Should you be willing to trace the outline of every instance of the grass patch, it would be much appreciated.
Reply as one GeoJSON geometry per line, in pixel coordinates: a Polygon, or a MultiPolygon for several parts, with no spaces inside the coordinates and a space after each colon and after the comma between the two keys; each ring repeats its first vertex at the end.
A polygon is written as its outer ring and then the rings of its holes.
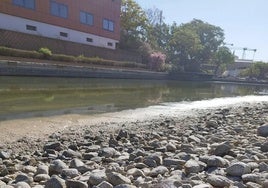
{"type": "Polygon", "coordinates": [[[77,62],[82,63],[93,65],[105,66],[114,67],[119,67],[138,68],[145,69],[148,67],[144,64],[133,62],[121,61],[109,60],[97,57],[86,57],[82,55],[78,56],[73,56],[61,54],[54,54],[47,48],[41,48],[37,51],[31,51],[16,49],[0,46],[0,55],[4,56],[19,57],[23,58],[42,59],[46,59],[55,61],[70,62],[77,63],[77,62]]]}

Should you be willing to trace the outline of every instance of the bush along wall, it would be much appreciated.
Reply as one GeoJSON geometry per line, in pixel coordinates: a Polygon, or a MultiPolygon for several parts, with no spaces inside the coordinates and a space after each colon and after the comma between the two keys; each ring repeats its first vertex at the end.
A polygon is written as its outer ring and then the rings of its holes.
{"type": "Polygon", "coordinates": [[[140,63],[123,61],[117,61],[104,59],[97,57],[86,57],[82,55],[78,56],[74,56],[59,54],[53,54],[51,50],[45,47],[40,48],[38,51],[30,51],[11,48],[4,47],[0,47],[0,55],[5,56],[17,57],[26,58],[39,59],[43,59],[55,61],[69,62],[78,63],[83,63],[92,65],[96,65],[114,67],[122,67],[133,68],[146,69],[146,65],[140,63]]]}

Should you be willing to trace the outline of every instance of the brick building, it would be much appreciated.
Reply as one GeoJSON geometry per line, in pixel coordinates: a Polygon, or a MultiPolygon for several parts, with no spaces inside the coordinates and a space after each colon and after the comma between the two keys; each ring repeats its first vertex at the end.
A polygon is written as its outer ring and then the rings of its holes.
{"type": "Polygon", "coordinates": [[[109,49],[115,49],[120,37],[120,14],[121,0],[0,0],[0,29],[9,31],[16,32],[54,39],[59,39],[64,41],[68,41],[85,45],[108,48],[109,49]]]}

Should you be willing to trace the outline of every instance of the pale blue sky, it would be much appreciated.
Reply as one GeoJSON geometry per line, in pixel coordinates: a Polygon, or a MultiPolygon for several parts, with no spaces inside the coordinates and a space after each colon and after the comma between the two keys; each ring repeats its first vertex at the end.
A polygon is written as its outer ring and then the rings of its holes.
{"type": "MultiPolygon", "coordinates": [[[[189,22],[195,18],[200,19],[211,24],[221,27],[224,31],[225,35],[225,42],[229,43],[233,43],[235,47],[242,48],[246,47],[252,49],[257,49],[254,60],[262,60],[268,62],[268,0],[134,0],[144,9],[146,9],[155,7],[163,11],[164,21],[167,23],[171,24],[175,22],[180,25],[180,24],[189,22]]],[[[246,58],[251,59],[253,58],[253,51],[246,51],[246,58]]],[[[236,55],[242,57],[242,50],[236,50],[236,55]]]]}

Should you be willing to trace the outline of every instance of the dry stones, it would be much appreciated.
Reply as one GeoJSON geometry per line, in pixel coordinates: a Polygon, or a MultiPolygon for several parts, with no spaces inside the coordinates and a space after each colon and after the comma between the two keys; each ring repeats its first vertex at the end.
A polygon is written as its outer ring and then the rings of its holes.
{"type": "Polygon", "coordinates": [[[185,163],[184,167],[186,175],[187,174],[194,173],[198,173],[201,169],[201,168],[198,162],[194,160],[189,160],[185,163]]]}
{"type": "Polygon", "coordinates": [[[211,175],[207,178],[207,182],[216,187],[229,187],[231,183],[231,181],[227,178],[223,176],[215,175],[211,175]]]}
{"type": "Polygon", "coordinates": [[[267,124],[260,126],[257,130],[257,134],[260,136],[264,137],[268,137],[268,124],[267,124]]]}
{"type": "Polygon", "coordinates": [[[88,182],[90,185],[97,185],[104,181],[107,181],[107,177],[105,171],[103,170],[95,170],[90,174],[88,182]]]}
{"type": "Polygon", "coordinates": [[[241,176],[243,177],[242,178],[244,183],[251,182],[257,183],[260,182],[261,178],[260,174],[245,174],[241,176]]]}
{"type": "Polygon", "coordinates": [[[61,174],[63,169],[67,169],[68,167],[64,162],[59,159],[57,159],[53,161],[52,162],[49,167],[49,174],[61,174]]]}
{"type": "Polygon", "coordinates": [[[9,159],[10,157],[10,153],[9,152],[1,151],[0,152],[0,158],[5,159],[9,159]]]}
{"type": "Polygon", "coordinates": [[[45,187],[43,188],[67,188],[65,181],[59,177],[55,175],[54,175],[45,183],[45,187]]]}
{"type": "Polygon", "coordinates": [[[15,188],[31,188],[29,184],[25,182],[19,182],[15,184],[14,187],[15,188]]]}
{"type": "Polygon", "coordinates": [[[268,141],[264,143],[261,145],[261,151],[264,152],[268,152],[268,141]]]}
{"type": "Polygon", "coordinates": [[[106,147],[108,148],[103,148],[99,151],[98,155],[101,157],[107,157],[105,158],[114,157],[116,155],[118,155],[118,153],[115,149],[111,147],[106,147]]]}
{"type": "Polygon", "coordinates": [[[216,146],[215,150],[212,152],[213,154],[219,156],[223,156],[228,154],[231,148],[230,144],[229,142],[226,142],[222,143],[216,146]]]}
{"type": "Polygon", "coordinates": [[[82,157],[81,153],[74,151],[71,149],[67,149],[69,150],[65,150],[62,155],[66,156],[64,157],[77,158],[82,158],[82,157]]]}
{"type": "Polygon", "coordinates": [[[76,180],[67,180],[66,183],[67,187],[70,188],[88,188],[88,185],[84,182],[76,180]]]}
{"type": "Polygon", "coordinates": [[[97,184],[97,188],[113,188],[113,185],[106,181],[101,182],[98,186],[97,184]]]}
{"type": "Polygon", "coordinates": [[[131,184],[131,180],[128,178],[124,176],[119,173],[113,172],[109,173],[107,173],[107,175],[109,182],[115,186],[117,185],[124,184],[131,184]]]}
{"type": "Polygon", "coordinates": [[[227,174],[231,176],[236,176],[241,177],[242,175],[251,173],[251,168],[246,164],[242,162],[236,162],[238,163],[231,164],[226,170],[227,174]]]}
{"type": "Polygon", "coordinates": [[[152,169],[151,173],[150,171],[150,176],[155,177],[159,175],[163,175],[168,172],[168,169],[166,167],[162,166],[158,166],[158,167],[152,169]]]}
{"type": "Polygon", "coordinates": [[[210,156],[207,161],[207,166],[210,167],[226,167],[224,166],[228,165],[228,161],[225,159],[221,157],[217,156],[210,156]]]}

